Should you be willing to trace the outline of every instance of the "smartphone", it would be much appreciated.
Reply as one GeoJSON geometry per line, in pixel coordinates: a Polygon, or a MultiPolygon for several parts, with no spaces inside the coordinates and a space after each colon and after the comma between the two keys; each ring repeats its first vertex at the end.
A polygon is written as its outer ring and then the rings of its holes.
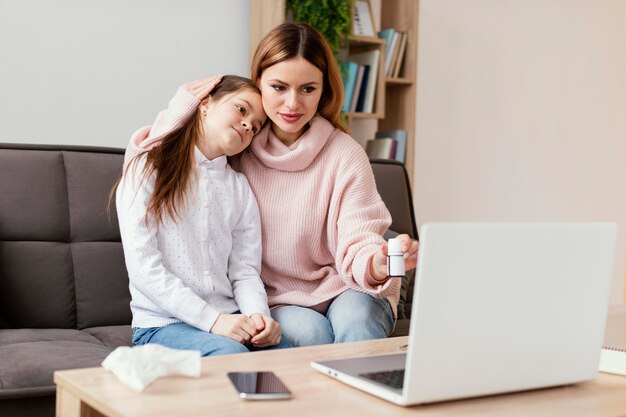
{"type": "Polygon", "coordinates": [[[240,397],[247,400],[264,400],[289,399],[291,395],[290,391],[276,375],[272,372],[230,372],[227,375],[239,393],[240,397]]]}

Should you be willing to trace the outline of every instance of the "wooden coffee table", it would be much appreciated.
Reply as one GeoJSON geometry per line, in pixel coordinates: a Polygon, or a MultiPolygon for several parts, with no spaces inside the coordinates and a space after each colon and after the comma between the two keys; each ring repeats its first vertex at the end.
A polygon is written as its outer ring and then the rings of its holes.
{"type": "MultiPolygon", "coordinates": [[[[187,417],[268,416],[377,416],[425,415],[430,416],[501,416],[508,415],[531,416],[607,416],[626,415],[626,377],[602,373],[593,381],[569,386],[405,408],[395,405],[352,388],[313,370],[309,364],[312,360],[401,352],[407,343],[407,337],[380,340],[216,357],[202,359],[202,374],[200,378],[171,377],[158,379],[141,393],[134,392],[119,382],[113,374],[101,368],[90,368],[55,372],[54,380],[57,385],[57,417],[89,417],[93,416],[136,417],[183,416],[187,417]],[[272,370],[281,378],[292,392],[292,399],[280,401],[245,401],[240,399],[226,376],[228,371],[272,370]]],[[[613,326],[626,334],[626,328],[613,326]]]]}

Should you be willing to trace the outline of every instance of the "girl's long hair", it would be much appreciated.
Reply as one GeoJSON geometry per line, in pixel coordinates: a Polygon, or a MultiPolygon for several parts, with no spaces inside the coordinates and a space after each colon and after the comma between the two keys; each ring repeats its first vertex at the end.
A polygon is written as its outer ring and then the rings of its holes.
{"type": "MultiPolygon", "coordinates": [[[[156,147],[140,153],[132,159],[124,174],[130,169],[136,169],[138,160],[146,155],[146,162],[141,173],[141,181],[145,181],[156,173],[154,190],[148,202],[146,213],[146,223],[152,214],[155,224],[163,222],[165,216],[169,216],[174,220],[180,218],[179,209],[185,202],[187,195],[188,187],[194,167],[194,150],[203,134],[202,114],[199,105],[193,116],[182,126],[166,135],[156,147]]],[[[258,89],[251,79],[227,74],[208,96],[217,101],[227,95],[247,88],[260,93],[258,89]]],[[[120,178],[111,191],[109,198],[109,203],[111,202],[117,187],[123,178],[120,178]]]]}
{"type": "Polygon", "coordinates": [[[330,46],[321,33],[311,26],[304,23],[283,23],[270,31],[260,42],[252,59],[251,72],[252,80],[258,85],[263,72],[268,68],[283,61],[300,56],[308,61],[323,73],[324,85],[317,111],[325,118],[332,123],[334,127],[347,132],[340,119],[340,113],[344,98],[344,93],[341,75],[330,46]]]}

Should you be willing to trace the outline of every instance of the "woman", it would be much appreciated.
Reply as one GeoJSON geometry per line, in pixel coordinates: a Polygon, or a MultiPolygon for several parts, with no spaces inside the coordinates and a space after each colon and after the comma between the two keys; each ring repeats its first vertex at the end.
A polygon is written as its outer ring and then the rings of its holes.
{"type": "Polygon", "coordinates": [[[193,115],[163,135],[159,134],[159,125],[167,124],[161,112],[147,141],[156,145],[129,159],[116,194],[116,201],[124,252],[130,280],[133,344],[158,343],[172,348],[199,350],[203,356],[237,353],[270,346],[291,347],[286,339],[281,343],[280,327],[270,316],[265,290],[260,278],[261,242],[258,206],[245,177],[228,166],[226,157],[242,152],[266,121],[258,89],[249,79],[234,75],[184,85],[181,103],[186,103],[193,115]],[[199,101],[193,93],[203,96],[199,101]]]}
{"type": "MultiPolygon", "coordinates": [[[[274,28],[260,43],[253,57],[252,78],[261,91],[263,107],[270,121],[253,140],[251,146],[233,160],[233,167],[246,175],[259,204],[263,241],[262,278],[265,285],[272,316],[280,325],[284,336],[297,346],[385,338],[393,330],[399,297],[400,280],[387,277],[386,266],[387,245],[381,236],[391,223],[390,215],[377,192],[369,161],[362,147],[346,133],[339,120],[343,97],[340,73],[329,46],[320,33],[309,25],[287,23],[274,28]]],[[[418,245],[406,235],[400,235],[407,269],[413,269],[416,264],[418,245]]],[[[169,115],[173,124],[188,117],[181,106],[169,115]]]]}

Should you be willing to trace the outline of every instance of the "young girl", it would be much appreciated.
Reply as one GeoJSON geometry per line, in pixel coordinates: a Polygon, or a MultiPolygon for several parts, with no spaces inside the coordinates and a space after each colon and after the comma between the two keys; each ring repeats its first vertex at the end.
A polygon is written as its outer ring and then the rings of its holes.
{"type": "Polygon", "coordinates": [[[126,161],[123,176],[116,193],[116,202],[125,257],[130,280],[133,344],[158,343],[172,348],[200,350],[203,356],[245,352],[252,348],[292,346],[286,339],[281,340],[279,324],[270,317],[266,294],[260,277],[261,259],[261,230],[257,203],[244,175],[233,171],[227,163],[227,158],[244,150],[266,121],[258,88],[248,79],[235,76],[225,76],[188,84],[179,89],[178,102],[169,104],[189,108],[190,117],[178,120],[174,130],[167,119],[167,111],[160,114],[147,140],[159,142],[153,147],[126,161]],[[158,132],[162,125],[169,125],[165,135],[158,132]]]}

